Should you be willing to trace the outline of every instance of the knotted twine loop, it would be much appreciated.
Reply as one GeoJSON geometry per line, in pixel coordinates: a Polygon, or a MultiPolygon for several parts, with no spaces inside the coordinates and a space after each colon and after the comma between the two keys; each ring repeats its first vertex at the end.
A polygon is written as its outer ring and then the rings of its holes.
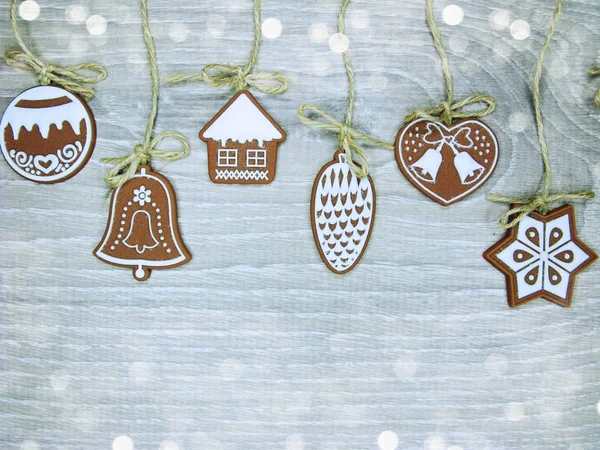
{"type": "Polygon", "coordinates": [[[495,110],[496,104],[495,100],[491,97],[486,95],[475,94],[461,100],[453,101],[453,90],[452,79],[448,57],[442,43],[441,32],[436,22],[433,7],[433,0],[427,0],[426,5],[426,18],[434,46],[441,60],[445,87],[446,100],[442,102],[436,107],[424,109],[416,109],[404,119],[408,123],[420,118],[444,123],[449,126],[456,120],[468,118],[482,118],[490,114],[495,110]],[[471,112],[463,110],[466,106],[481,103],[487,105],[480,110],[471,112]]]}
{"type": "Polygon", "coordinates": [[[221,87],[234,86],[237,91],[252,88],[268,94],[280,94],[286,91],[288,87],[288,83],[287,79],[283,74],[275,72],[265,72],[249,73],[245,67],[236,65],[210,64],[203,68],[199,75],[173,75],[166,78],[167,84],[174,84],[182,82],[195,81],[201,81],[213,87],[221,87]]]}
{"type": "Polygon", "coordinates": [[[37,74],[41,85],[47,85],[52,84],[60,86],[69,91],[80,96],[89,102],[95,95],[95,90],[83,84],[95,84],[100,82],[107,78],[107,71],[102,65],[95,63],[87,63],[66,67],[62,67],[55,65],[45,63],[33,53],[25,43],[20,33],[17,21],[17,4],[16,0],[11,0],[10,9],[10,19],[16,39],[23,51],[9,51],[4,54],[4,58],[9,66],[24,70],[31,71],[37,74]],[[96,72],[97,76],[86,76],[80,71],[87,71],[96,72]]]}
{"type": "Polygon", "coordinates": [[[139,144],[134,147],[133,153],[125,156],[113,158],[102,158],[101,163],[117,164],[108,171],[105,177],[105,181],[112,189],[120,186],[135,175],[140,165],[149,164],[153,158],[161,159],[167,162],[173,162],[187,157],[190,153],[190,146],[188,141],[181,133],[174,131],[164,131],[156,136],[147,146],[143,144],[139,144]],[[170,138],[179,141],[183,146],[183,150],[176,152],[159,150],[157,147],[162,141],[170,138]]]}
{"type": "Polygon", "coordinates": [[[149,62],[152,87],[152,103],[149,120],[147,124],[143,143],[135,146],[132,153],[121,157],[100,159],[102,163],[117,164],[108,171],[104,181],[113,189],[122,185],[135,175],[140,165],[149,164],[153,158],[161,159],[167,162],[173,162],[187,157],[190,153],[190,146],[187,138],[177,131],[165,131],[153,137],[155,123],[158,111],[160,80],[154,40],[149,24],[147,0],[141,0],[140,4],[141,10],[143,34],[149,62]],[[164,140],[170,138],[176,140],[182,144],[184,150],[177,152],[164,151],[156,148],[164,140]]]}
{"type": "Polygon", "coordinates": [[[261,72],[251,73],[257,62],[259,52],[261,44],[261,33],[260,0],[254,0],[254,39],[252,52],[248,62],[245,66],[239,65],[211,64],[204,67],[200,74],[177,74],[166,77],[166,84],[171,85],[184,82],[197,81],[203,82],[215,87],[223,87],[232,86],[238,91],[250,88],[254,88],[259,91],[269,94],[280,94],[286,91],[288,87],[288,80],[283,74],[276,72],[261,72]]]}
{"type": "Polygon", "coordinates": [[[345,153],[348,163],[355,174],[361,179],[369,175],[368,165],[365,153],[359,146],[357,142],[360,141],[379,146],[390,150],[394,150],[394,146],[388,143],[377,140],[353,128],[349,125],[338,121],[329,115],[322,109],[314,105],[304,104],[299,108],[298,113],[299,120],[304,124],[313,128],[321,129],[338,134],[338,141],[340,149],[345,153]],[[307,113],[316,115],[319,119],[314,119],[307,117],[307,113]]]}
{"type": "MultiPolygon", "coordinates": [[[[353,171],[360,179],[369,175],[368,165],[365,153],[357,143],[361,141],[394,151],[394,145],[386,142],[375,139],[353,128],[352,123],[356,90],[354,74],[348,54],[345,50],[342,54],[346,70],[349,88],[349,96],[346,114],[343,123],[336,120],[319,107],[314,105],[306,104],[301,105],[298,111],[299,120],[304,124],[313,128],[321,129],[338,134],[338,140],[339,148],[345,153],[347,162],[353,171]],[[307,112],[316,115],[319,119],[312,119],[306,116],[307,112]]],[[[345,13],[350,0],[343,0],[338,17],[338,33],[345,34],[345,13]]]]}
{"type": "Polygon", "coordinates": [[[547,141],[545,137],[541,103],[540,85],[543,69],[544,57],[550,45],[564,4],[564,0],[557,0],[552,22],[540,53],[533,82],[533,99],[538,139],[541,149],[544,171],[541,186],[537,194],[527,199],[523,199],[493,195],[486,196],[489,201],[507,203],[512,206],[510,210],[503,214],[499,222],[500,226],[506,229],[510,229],[518,224],[529,214],[533,212],[538,212],[543,215],[549,213],[551,203],[563,201],[592,199],[596,195],[590,191],[585,191],[573,193],[560,193],[550,194],[552,176],[547,141]]]}
{"type": "MultiPolygon", "coordinates": [[[[595,104],[597,107],[600,106],[600,90],[598,90],[595,96],[595,104]]],[[[591,75],[600,75],[600,67],[596,67],[591,69],[590,70],[591,75]]]]}

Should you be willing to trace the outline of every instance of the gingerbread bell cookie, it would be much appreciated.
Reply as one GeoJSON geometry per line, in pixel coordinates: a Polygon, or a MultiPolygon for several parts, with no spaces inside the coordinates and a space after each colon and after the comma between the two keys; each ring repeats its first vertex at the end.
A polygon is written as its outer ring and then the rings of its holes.
{"type": "Polygon", "coordinates": [[[31,52],[22,39],[16,20],[16,0],[11,0],[10,10],[11,20],[16,38],[23,52],[15,51],[5,53],[5,60],[10,66],[33,71],[38,74],[41,85],[27,90],[16,97],[7,107],[0,122],[0,146],[3,155],[10,167],[19,175],[29,180],[40,183],[56,183],[69,179],[81,171],[91,157],[96,141],[96,124],[91,110],[85,101],[94,97],[95,92],[84,84],[97,83],[105,79],[107,74],[103,67],[94,63],[83,64],[73,67],[64,68],[47,65],[31,52]],[[96,77],[87,77],[81,74],[81,70],[99,73],[96,77]]]}
{"type": "Polygon", "coordinates": [[[180,235],[177,217],[176,197],[171,184],[165,177],[155,172],[148,165],[142,165],[135,176],[113,191],[108,222],[104,237],[94,252],[97,257],[108,264],[133,269],[133,275],[136,280],[143,281],[150,277],[151,269],[164,269],[176,267],[187,263],[191,258],[180,235]]]}
{"type": "Polygon", "coordinates": [[[447,206],[466,198],[486,183],[492,175],[498,163],[499,149],[497,138],[489,127],[479,119],[491,113],[495,108],[495,103],[492,98],[482,95],[474,95],[458,101],[453,100],[451,75],[445,50],[442,45],[440,31],[434,19],[433,0],[426,0],[426,16],[435,47],[442,60],[442,66],[446,88],[447,98],[438,107],[422,110],[417,109],[405,119],[405,124],[398,133],[395,148],[396,159],[401,172],[412,185],[432,200],[443,206],[447,206]],[[484,103],[487,107],[481,111],[471,112],[462,111],[464,107],[477,103],[484,103]]]}
{"type": "Polygon", "coordinates": [[[543,119],[540,98],[540,82],[543,70],[544,58],[560,16],[564,0],[558,0],[548,34],[539,56],[532,90],[538,140],[540,145],[544,170],[540,189],[536,195],[523,199],[493,195],[488,196],[488,200],[510,204],[510,209],[500,218],[500,225],[507,230],[507,235],[484,253],[483,257],[505,275],[509,307],[516,307],[538,298],[542,298],[564,307],[571,306],[576,276],[587,267],[597,260],[597,255],[578,238],[575,217],[575,208],[568,204],[551,211],[550,205],[557,202],[591,199],[595,193],[587,191],[572,193],[550,193],[552,178],[548,147],[543,128],[543,119]]]}
{"type": "Polygon", "coordinates": [[[116,164],[106,175],[107,184],[114,189],[104,236],[93,253],[99,259],[108,264],[132,269],[133,277],[138,281],[145,281],[150,277],[152,270],[176,268],[192,260],[179,231],[175,191],[166,177],[152,170],[150,163],[153,158],[174,161],[187,157],[191,149],[186,138],[176,131],[165,131],[154,137],[154,128],[158,111],[160,80],[156,56],[156,51],[148,20],[147,0],[141,0],[142,23],[150,68],[152,87],[152,105],[143,142],[135,147],[133,153],[122,157],[101,159],[101,162],[116,164]],[[159,150],[157,146],[164,140],[169,138],[177,140],[184,148],[179,152],[168,152],[159,150]]]}

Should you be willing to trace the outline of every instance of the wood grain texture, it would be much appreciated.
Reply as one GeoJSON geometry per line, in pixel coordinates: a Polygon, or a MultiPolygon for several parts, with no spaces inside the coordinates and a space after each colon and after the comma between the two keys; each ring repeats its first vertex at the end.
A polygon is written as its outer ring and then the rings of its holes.
{"type": "MultiPolygon", "coordinates": [[[[495,222],[506,208],[485,201],[485,193],[530,194],[537,188],[541,167],[528,86],[553,7],[552,0],[460,0],[466,16],[460,26],[441,26],[451,61],[457,97],[479,91],[496,97],[499,109],[485,121],[497,133],[501,148],[500,164],[489,183],[468,199],[447,209],[433,203],[404,181],[391,152],[374,148],[367,153],[378,195],[378,213],[370,245],[357,269],[343,278],[330,273],[321,262],[310,233],[309,204],[313,178],[336,150],[336,138],[301,126],[295,115],[300,103],[311,101],[342,118],[347,90],[342,60],[323,43],[312,43],[307,30],[312,23],[323,23],[334,33],[338,0],[264,0],[263,17],[278,17],[284,26],[281,38],[264,41],[258,67],[288,74],[290,90],[280,97],[256,96],[289,135],[280,149],[277,179],[269,186],[221,186],[208,181],[206,149],[197,133],[233,93],[203,85],[183,85],[162,90],[157,130],[175,129],[187,135],[194,148],[189,159],[158,168],[173,183],[178,199],[181,232],[194,258],[183,268],[155,273],[147,283],[137,283],[129,272],[103,264],[91,255],[104,230],[109,201],[99,158],[126,154],[142,139],[149,104],[149,82],[136,0],[83,1],[89,14],[101,14],[109,22],[105,36],[89,37],[84,25],[68,25],[64,14],[71,1],[40,1],[40,19],[22,26],[42,58],[64,65],[96,59],[111,72],[91,104],[98,122],[98,144],[89,165],[69,182],[51,186],[35,185],[17,176],[5,163],[0,164],[0,448],[18,449],[31,440],[44,449],[109,449],[115,436],[130,435],[137,449],[157,449],[167,440],[186,450],[355,450],[376,449],[378,434],[391,429],[400,437],[399,449],[448,448],[508,450],[595,450],[600,441],[599,380],[600,263],[579,276],[571,310],[538,300],[517,310],[507,309],[504,278],[480,254],[503,234],[495,222]],[[490,26],[489,15],[498,8],[531,24],[531,37],[521,42],[490,26]],[[524,132],[512,128],[524,122],[524,132]]],[[[356,127],[392,143],[405,115],[415,106],[432,106],[442,98],[441,71],[425,25],[423,0],[355,0],[349,7],[348,31],[357,83],[356,127]],[[355,28],[367,16],[367,28],[355,28]]],[[[586,74],[600,56],[600,4],[595,0],[569,0],[547,59],[542,98],[557,189],[600,189],[600,111],[593,109],[593,95],[600,82],[586,74]]],[[[251,2],[247,0],[151,0],[150,13],[162,74],[200,70],[207,63],[245,63],[251,44],[251,2]],[[183,30],[188,36],[182,43],[171,39],[183,30]]],[[[577,205],[579,235],[592,249],[600,250],[600,205],[596,200],[577,205]]],[[[35,82],[35,77],[0,64],[0,108],[35,82]]],[[[15,48],[4,5],[0,25],[2,50],[15,48]]],[[[438,18],[449,1],[437,1],[438,18]]]]}

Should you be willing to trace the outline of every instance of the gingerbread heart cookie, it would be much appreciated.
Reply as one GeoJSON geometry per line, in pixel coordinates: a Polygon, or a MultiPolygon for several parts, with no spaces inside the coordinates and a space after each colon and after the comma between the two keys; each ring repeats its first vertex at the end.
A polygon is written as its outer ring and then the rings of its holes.
{"type": "Polygon", "coordinates": [[[424,194],[441,205],[448,206],[465,198],[485,184],[495,170],[498,161],[499,149],[497,139],[489,127],[477,119],[467,119],[455,122],[452,126],[424,119],[418,119],[405,125],[398,134],[395,149],[396,159],[400,169],[409,182],[424,194]]]}

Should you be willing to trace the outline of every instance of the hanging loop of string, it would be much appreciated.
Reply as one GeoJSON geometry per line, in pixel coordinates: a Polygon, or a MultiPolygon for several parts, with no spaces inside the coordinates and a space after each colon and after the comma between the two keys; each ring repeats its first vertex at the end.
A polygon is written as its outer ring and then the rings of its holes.
{"type": "MultiPolygon", "coordinates": [[[[599,67],[595,67],[591,69],[590,70],[590,74],[594,76],[599,75],[600,75],[600,65],[599,67]]],[[[595,98],[595,104],[597,107],[600,106],[600,91],[599,89],[596,93],[595,98]]]]}
{"type": "MultiPolygon", "coordinates": [[[[353,171],[360,179],[369,175],[368,165],[365,153],[358,144],[359,141],[382,147],[394,151],[394,145],[373,138],[353,128],[352,124],[356,90],[354,74],[348,54],[345,50],[342,54],[347,74],[349,89],[348,103],[344,121],[340,122],[333,118],[318,106],[307,104],[301,105],[298,111],[299,120],[307,126],[332,132],[338,134],[338,140],[339,148],[345,153],[347,162],[353,171]],[[306,113],[311,113],[319,118],[315,119],[307,117],[306,113]]],[[[343,0],[338,17],[338,32],[343,35],[345,31],[345,14],[347,7],[351,0],[343,0]]]]}
{"type": "Polygon", "coordinates": [[[112,188],[119,187],[135,175],[140,165],[149,164],[153,158],[161,159],[167,162],[171,162],[185,158],[190,154],[190,146],[188,141],[181,133],[174,131],[165,131],[153,137],[155,124],[158,111],[160,80],[154,39],[149,24],[147,0],[140,0],[142,19],[143,36],[146,45],[152,85],[152,103],[149,120],[147,124],[143,143],[135,146],[131,154],[121,157],[100,159],[102,163],[115,164],[108,172],[104,181],[112,188]],[[165,139],[173,139],[182,144],[184,150],[177,152],[164,151],[156,148],[165,139]]]}
{"type": "Polygon", "coordinates": [[[200,74],[177,74],[166,77],[166,83],[170,85],[185,82],[195,81],[204,82],[212,86],[219,87],[233,86],[237,91],[249,88],[254,88],[259,91],[269,94],[280,94],[286,91],[288,86],[288,80],[283,74],[276,72],[252,72],[257,62],[261,44],[261,31],[260,0],[254,0],[254,9],[253,13],[254,33],[253,48],[248,62],[245,66],[239,65],[210,64],[204,67],[200,74]]]}
{"type": "Polygon", "coordinates": [[[369,175],[367,160],[364,151],[358,146],[358,141],[364,142],[391,150],[394,150],[394,146],[388,143],[377,140],[353,128],[349,125],[338,121],[329,115],[322,109],[314,105],[304,104],[299,108],[298,113],[299,120],[304,124],[311,127],[328,131],[338,134],[338,141],[340,149],[345,153],[348,163],[356,175],[361,178],[365,177],[369,175]],[[307,117],[307,113],[317,116],[318,119],[307,117]]]}
{"type": "Polygon", "coordinates": [[[107,71],[102,65],[95,63],[87,63],[66,67],[62,67],[45,63],[33,53],[25,43],[21,35],[17,22],[17,4],[16,0],[11,0],[10,9],[10,19],[13,29],[15,37],[20,46],[23,51],[9,51],[4,54],[4,58],[9,66],[24,70],[31,71],[37,74],[41,85],[47,85],[52,84],[60,86],[69,91],[80,96],[86,100],[91,100],[95,94],[95,90],[84,84],[95,84],[100,82],[107,78],[107,71]],[[96,72],[97,76],[86,76],[82,71],[96,72]]]}
{"type": "Polygon", "coordinates": [[[586,191],[571,193],[550,193],[552,177],[548,146],[544,131],[543,118],[541,108],[541,100],[540,87],[545,55],[551,43],[565,0],[557,0],[556,6],[548,33],[541,49],[533,81],[533,100],[537,131],[538,139],[540,145],[544,171],[541,186],[537,194],[527,199],[523,199],[494,195],[488,195],[487,200],[495,202],[508,203],[512,208],[501,217],[499,222],[501,227],[508,229],[517,225],[525,217],[529,214],[536,211],[543,215],[547,214],[550,208],[550,204],[562,201],[594,199],[595,195],[592,191],[586,191]]]}
{"type": "Polygon", "coordinates": [[[453,88],[449,60],[443,45],[441,36],[441,32],[435,20],[435,16],[433,6],[433,0],[427,0],[426,5],[426,18],[434,46],[441,60],[445,87],[446,100],[442,102],[436,107],[424,109],[416,109],[409,115],[405,118],[405,122],[410,122],[417,119],[422,118],[433,121],[442,122],[449,126],[456,120],[467,118],[482,118],[490,114],[495,110],[496,104],[494,99],[490,96],[478,94],[472,95],[464,99],[456,101],[453,98],[453,88]],[[478,111],[462,111],[466,106],[482,103],[486,106],[478,111]]]}
{"type": "Polygon", "coordinates": [[[280,94],[286,91],[288,87],[288,83],[287,79],[283,74],[275,72],[266,72],[248,73],[245,67],[235,65],[211,64],[204,67],[199,75],[173,75],[166,78],[166,84],[175,84],[183,82],[196,81],[201,81],[211,86],[220,87],[234,86],[237,91],[250,88],[254,88],[259,91],[269,94],[280,94]]]}

